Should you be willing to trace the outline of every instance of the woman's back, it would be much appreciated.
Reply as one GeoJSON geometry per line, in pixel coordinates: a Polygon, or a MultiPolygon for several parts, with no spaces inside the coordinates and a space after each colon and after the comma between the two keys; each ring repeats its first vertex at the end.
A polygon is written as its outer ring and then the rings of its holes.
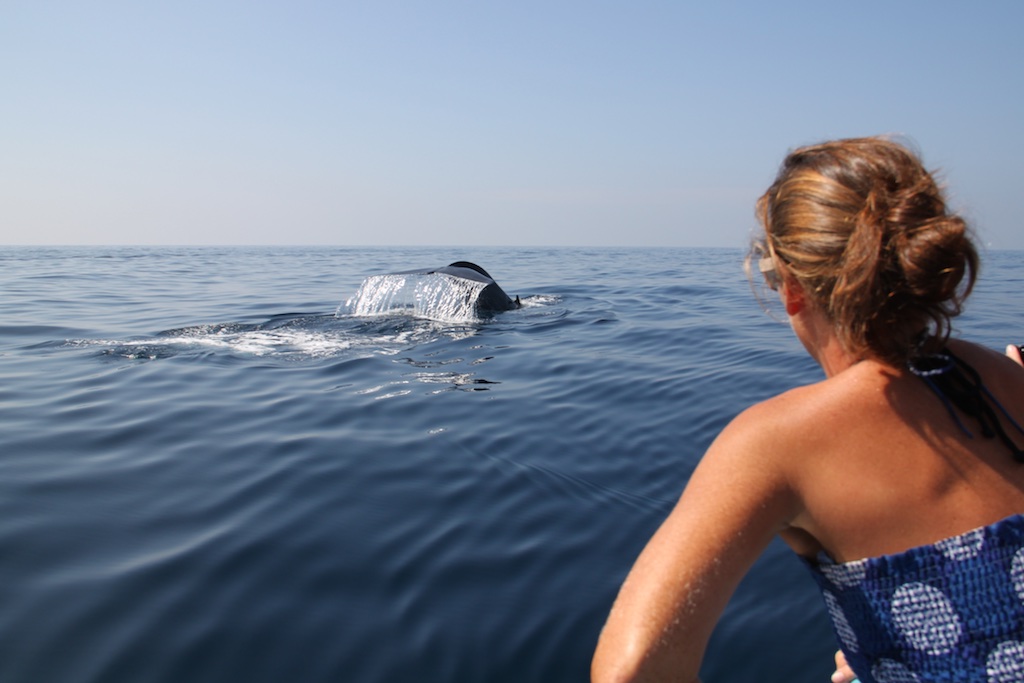
{"type": "MultiPolygon", "coordinates": [[[[983,438],[979,424],[961,413],[955,418],[920,377],[866,360],[819,384],[795,390],[763,405],[778,414],[765,414],[768,421],[785,420],[792,440],[787,461],[791,480],[803,499],[805,508],[782,537],[801,555],[812,558],[822,551],[838,562],[895,552],[945,538],[1024,511],[1024,467],[997,438],[983,438]],[[965,433],[956,420],[973,433],[973,438],[965,433]]],[[[988,391],[1020,426],[1024,423],[1024,369],[999,354],[965,342],[950,341],[950,350],[978,371],[988,391]]],[[[1019,444],[1024,444],[1024,434],[1000,414],[1004,430],[1019,444]]]]}
{"type": "MultiPolygon", "coordinates": [[[[1024,465],[997,436],[982,437],[980,424],[958,410],[954,415],[922,379],[908,372],[896,373],[861,364],[828,380],[841,386],[804,399],[847,404],[848,410],[827,429],[836,446],[818,453],[804,451],[793,459],[807,507],[784,536],[804,558],[821,589],[847,662],[863,681],[919,680],[1014,681],[1024,678],[1024,644],[1019,627],[1024,620],[1024,465]]],[[[999,415],[1001,427],[1019,448],[1024,436],[1014,423],[1024,424],[1020,396],[1024,396],[1024,368],[989,350],[961,342],[950,342],[949,349],[979,372],[997,415],[1004,406],[1009,416],[999,415]]]]}

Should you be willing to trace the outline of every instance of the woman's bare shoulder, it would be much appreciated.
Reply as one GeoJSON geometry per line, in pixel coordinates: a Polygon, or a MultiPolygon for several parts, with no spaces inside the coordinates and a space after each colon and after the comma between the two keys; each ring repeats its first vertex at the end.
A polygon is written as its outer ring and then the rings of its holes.
{"type": "Polygon", "coordinates": [[[842,375],[826,379],[815,383],[793,388],[751,406],[738,415],[729,428],[737,431],[750,430],[782,438],[814,432],[823,424],[840,422],[848,419],[851,408],[865,400],[860,395],[874,396],[879,392],[876,388],[868,386],[870,379],[854,376],[848,371],[842,375]]]}
{"type": "Polygon", "coordinates": [[[813,474],[822,470],[822,464],[840,452],[849,461],[847,450],[856,454],[868,450],[879,434],[889,435],[893,432],[892,382],[906,381],[883,367],[860,364],[834,376],[815,383],[791,389],[748,408],[736,417],[720,435],[713,446],[712,451],[724,450],[745,455],[743,461],[771,468],[798,490],[814,480],[813,474]]]}

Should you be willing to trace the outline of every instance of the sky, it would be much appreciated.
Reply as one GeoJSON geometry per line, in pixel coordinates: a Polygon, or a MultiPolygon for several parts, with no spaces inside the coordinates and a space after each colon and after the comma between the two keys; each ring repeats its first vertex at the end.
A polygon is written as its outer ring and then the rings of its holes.
{"type": "Polygon", "coordinates": [[[371,2],[289,0],[139,2],[10,0],[0,7],[0,244],[459,245],[745,247],[756,226],[752,207],[791,148],[838,137],[895,133],[914,145],[947,186],[951,205],[970,220],[984,248],[1024,250],[1024,172],[1024,1],[916,0],[841,2],[731,2],[566,0],[371,2]]]}

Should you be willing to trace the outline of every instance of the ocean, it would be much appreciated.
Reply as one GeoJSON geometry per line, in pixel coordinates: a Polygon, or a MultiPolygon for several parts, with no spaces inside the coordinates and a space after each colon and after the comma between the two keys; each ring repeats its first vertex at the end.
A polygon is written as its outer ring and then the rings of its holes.
{"type": "MultiPolygon", "coordinates": [[[[760,300],[742,270],[742,249],[209,247],[0,247],[0,679],[3,683],[138,682],[586,682],[595,641],[619,585],[642,546],[668,513],[703,452],[721,428],[744,407],[791,387],[822,378],[767,295],[760,300]],[[400,306],[365,316],[353,313],[363,278],[458,260],[476,261],[523,307],[489,317],[426,316],[400,306]]],[[[835,644],[820,596],[798,560],[777,542],[760,559],[727,608],[709,649],[702,674],[706,681],[828,681],[835,644]]],[[[1019,300],[1024,280],[1021,252],[990,252],[957,330],[993,349],[1024,342],[1019,300]]]]}

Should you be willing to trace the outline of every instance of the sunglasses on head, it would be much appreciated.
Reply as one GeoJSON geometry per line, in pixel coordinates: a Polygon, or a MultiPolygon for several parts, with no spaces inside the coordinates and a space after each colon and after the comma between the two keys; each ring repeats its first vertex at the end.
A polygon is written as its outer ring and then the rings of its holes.
{"type": "Polygon", "coordinates": [[[774,261],[770,256],[766,256],[759,259],[758,267],[764,278],[768,287],[774,291],[778,291],[782,284],[782,279],[775,267],[774,261]]]}

